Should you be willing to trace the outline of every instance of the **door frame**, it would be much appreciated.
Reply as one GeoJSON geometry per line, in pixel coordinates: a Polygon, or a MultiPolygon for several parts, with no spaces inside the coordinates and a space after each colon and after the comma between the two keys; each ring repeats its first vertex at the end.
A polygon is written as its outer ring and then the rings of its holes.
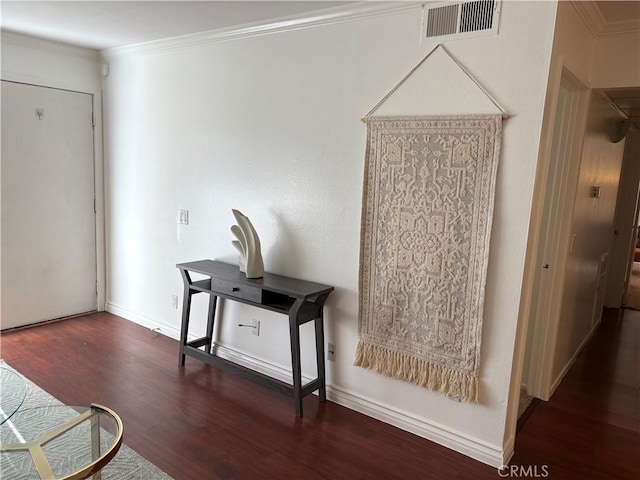
{"type": "Polygon", "coordinates": [[[547,401],[553,393],[552,367],[558,329],[567,258],[572,248],[571,223],[574,208],[576,191],[581,162],[582,144],[590,95],[588,87],[567,69],[563,66],[556,98],[547,176],[545,181],[543,210],[538,232],[538,242],[534,258],[533,292],[529,313],[529,327],[526,342],[526,356],[527,368],[524,378],[528,394],[547,401]]]}
{"type": "Polygon", "coordinates": [[[94,119],[93,134],[94,189],[95,205],[96,279],[97,283],[96,288],[97,296],[96,301],[97,311],[104,311],[106,302],[106,243],[105,212],[104,168],[103,153],[102,98],[101,92],[77,87],[72,85],[57,84],[57,82],[35,82],[33,78],[11,73],[1,72],[0,81],[5,81],[38,87],[48,88],[90,95],[92,99],[92,106],[94,119]]]}
{"type": "MultiPolygon", "coordinates": [[[[620,309],[624,307],[628,297],[629,293],[630,282],[633,266],[635,259],[635,243],[632,243],[629,249],[629,256],[627,266],[626,274],[623,287],[623,297],[620,309]]],[[[640,220],[640,182],[638,185],[638,194],[636,198],[636,206],[634,214],[634,219],[635,225],[632,231],[632,240],[638,238],[638,232],[640,228],[638,224],[640,220]]],[[[639,131],[636,135],[640,135],[639,131]]]]}

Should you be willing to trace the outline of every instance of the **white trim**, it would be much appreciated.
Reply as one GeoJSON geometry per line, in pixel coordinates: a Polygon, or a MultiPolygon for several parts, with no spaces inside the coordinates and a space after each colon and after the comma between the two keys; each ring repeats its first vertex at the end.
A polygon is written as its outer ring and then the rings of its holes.
{"type": "Polygon", "coordinates": [[[441,424],[427,421],[410,413],[376,401],[372,399],[336,386],[327,385],[327,396],[332,401],[353,410],[422,437],[486,464],[498,468],[504,464],[502,447],[487,443],[441,424]]]}
{"type": "MultiPolygon", "coordinates": [[[[229,360],[237,364],[292,385],[292,370],[285,366],[266,361],[249,353],[242,351],[217,343],[214,347],[216,354],[222,358],[229,360]]],[[[302,374],[302,383],[303,385],[313,380],[313,378],[302,374]]]]}
{"type": "Polygon", "coordinates": [[[130,310],[126,308],[107,301],[105,305],[105,310],[108,312],[121,317],[132,322],[163,334],[178,341],[180,337],[180,330],[177,328],[168,324],[151,318],[141,313],[130,310]]]}
{"type": "Polygon", "coordinates": [[[631,33],[637,33],[640,29],[640,22],[636,19],[627,20],[612,22],[608,22],[602,15],[599,9],[594,1],[577,1],[573,0],[571,3],[587,28],[595,37],[623,35],[631,33]]]}
{"type": "MultiPolygon", "coordinates": [[[[547,401],[551,395],[551,382],[565,281],[567,259],[569,254],[571,217],[573,212],[577,182],[582,156],[581,150],[586,125],[590,91],[587,85],[564,65],[563,58],[559,57],[556,70],[549,86],[553,90],[546,95],[552,110],[545,113],[550,125],[544,156],[545,171],[538,187],[544,193],[539,206],[539,222],[536,227],[535,250],[531,258],[533,259],[529,308],[530,337],[529,369],[526,381],[529,388],[528,393],[547,401]],[[554,152],[554,134],[561,125],[555,125],[561,85],[564,81],[570,85],[570,95],[564,127],[568,129],[563,154],[567,161],[558,172],[553,173],[549,168],[554,156],[563,152],[554,152]],[[548,222],[562,226],[550,243],[545,247],[542,235],[548,222]],[[551,199],[554,188],[558,196],[545,215],[545,199],[551,199]],[[547,286],[546,295],[536,289],[536,284],[542,281],[543,275],[547,286]],[[541,268],[544,262],[552,265],[548,271],[541,268]],[[541,250],[547,248],[546,253],[541,250]]],[[[517,403],[511,413],[516,411],[517,403]]]]}
{"type": "MultiPolygon", "coordinates": [[[[6,70],[4,64],[0,76],[2,80],[70,91],[92,95],[93,114],[95,123],[93,130],[94,192],[96,210],[95,215],[96,280],[97,284],[96,310],[101,311],[105,309],[106,289],[106,252],[105,229],[105,201],[104,176],[102,90],[99,80],[96,76],[96,83],[86,79],[79,82],[54,78],[49,74],[40,75],[34,74],[26,74],[21,71],[6,70]]],[[[0,35],[3,48],[10,46],[74,58],[74,64],[88,64],[99,68],[99,54],[97,50],[67,44],[6,30],[1,30],[0,35]]]]}
{"type": "Polygon", "coordinates": [[[96,227],[95,231],[96,239],[96,270],[97,292],[97,310],[102,312],[105,308],[106,298],[106,287],[107,283],[106,278],[106,228],[105,215],[104,158],[103,127],[102,92],[98,91],[92,95],[93,99],[93,112],[95,123],[93,132],[94,138],[94,181],[95,213],[96,227]]]}
{"type": "Polygon", "coordinates": [[[596,5],[594,1],[572,1],[571,3],[582,20],[592,34],[597,36],[604,27],[605,21],[596,5]]]}
{"type": "MultiPolygon", "coordinates": [[[[104,167],[102,121],[102,93],[100,88],[86,88],[80,85],[75,86],[65,82],[52,81],[51,79],[13,73],[3,71],[0,75],[0,81],[4,81],[73,92],[91,96],[93,116],[95,123],[92,131],[93,151],[94,176],[95,226],[96,295],[96,311],[105,311],[106,285],[106,252],[104,207],[105,203],[104,184],[104,167]]],[[[97,61],[97,51],[95,57],[86,57],[97,61]]],[[[5,32],[3,30],[2,34],[4,39],[5,32]]],[[[48,41],[43,41],[45,45],[48,41]]]]}
{"type": "MultiPolygon", "coordinates": [[[[333,402],[436,443],[491,466],[498,468],[507,463],[513,453],[513,442],[511,442],[510,451],[505,455],[501,447],[487,443],[479,439],[435,422],[431,422],[405,411],[377,401],[349,390],[333,385],[327,385],[327,398],[333,402]]],[[[216,345],[217,353],[221,357],[285,382],[291,383],[291,371],[289,367],[269,362],[245,352],[223,345],[216,345]]],[[[176,328],[140,313],[130,311],[124,307],[108,302],[106,306],[107,311],[133,322],[178,340],[181,333],[176,328]]],[[[303,375],[303,383],[313,380],[303,375]]]]}
{"type": "Polygon", "coordinates": [[[289,16],[274,20],[256,22],[238,26],[184,35],[122,47],[107,48],[101,51],[103,58],[107,59],[111,57],[148,54],[218,43],[228,41],[327,25],[413,11],[421,12],[422,2],[387,1],[385,2],[362,2],[355,4],[325,9],[309,14],[289,16]]]}
{"type": "Polygon", "coordinates": [[[503,465],[497,468],[500,468],[505,465],[509,465],[510,462],[515,452],[515,444],[516,434],[515,429],[506,439],[504,443],[503,450],[503,465]]]}

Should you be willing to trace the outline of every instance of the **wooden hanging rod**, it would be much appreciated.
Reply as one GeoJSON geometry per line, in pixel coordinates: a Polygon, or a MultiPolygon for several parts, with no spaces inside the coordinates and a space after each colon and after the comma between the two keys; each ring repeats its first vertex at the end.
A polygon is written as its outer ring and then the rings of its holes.
{"type": "MultiPolygon", "coordinates": [[[[506,120],[507,119],[511,118],[511,115],[507,113],[502,113],[502,119],[506,120]]],[[[372,118],[374,116],[368,116],[370,117],[365,117],[361,118],[361,122],[366,123],[366,122],[368,118],[372,118]]],[[[415,116],[419,116],[421,115],[417,115],[415,116]]],[[[425,115],[423,116],[427,116],[429,115],[425,115]]],[[[480,115],[482,114],[477,114],[480,115]]],[[[486,114],[489,115],[491,114],[486,114]]]]}

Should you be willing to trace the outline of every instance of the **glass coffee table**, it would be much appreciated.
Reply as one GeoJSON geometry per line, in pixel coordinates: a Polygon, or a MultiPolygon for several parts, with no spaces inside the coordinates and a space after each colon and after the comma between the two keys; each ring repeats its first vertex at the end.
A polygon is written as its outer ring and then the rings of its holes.
{"type": "Polygon", "coordinates": [[[100,470],[115,456],[121,446],[123,429],[121,420],[115,412],[103,406],[93,404],[89,407],[75,407],[58,405],[21,409],[0,426],[0,464],[2,471],[2,478],[10,478],[52,480],[81,480],[93,475],[94,479],[101,479],[100,470]]]}
{"type": "Polygon", "coordinates": [[[23,377],[12,370],[0,366],[0,425],[4,423],[18,410],[25,400],[26,394],[26,385],[23,377]]]}

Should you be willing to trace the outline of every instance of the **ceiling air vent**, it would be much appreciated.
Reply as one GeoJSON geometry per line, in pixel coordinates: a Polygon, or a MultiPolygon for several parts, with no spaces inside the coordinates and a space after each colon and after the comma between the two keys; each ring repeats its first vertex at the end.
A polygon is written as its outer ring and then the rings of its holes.
{"type": "Polygon", "coordinates": [[[454,36],[460,38],[491,34],[497,34],[500,9],[500,0],[479,0],[474,1],[440,4],[424,7],[423,26],[426,39],[454,36]]]}

